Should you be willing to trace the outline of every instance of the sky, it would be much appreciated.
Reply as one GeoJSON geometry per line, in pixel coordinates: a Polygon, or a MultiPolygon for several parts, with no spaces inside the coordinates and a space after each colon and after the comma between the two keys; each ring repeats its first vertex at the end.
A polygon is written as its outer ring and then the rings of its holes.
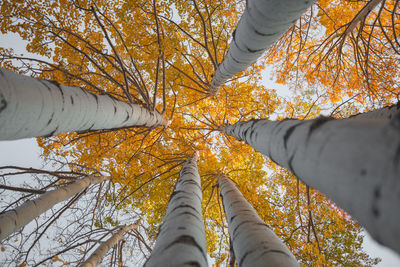
{"type": "MultiPolygon", "coordinates": [[[[41,152],[34,138],[24,139],[13,141],[0,141],[0,166],[11,165],[40,168],[43,163],[40,157],[41,152]]],[[[389,249],[377,244],[365,231],[364,250],[372,257],[380,257],[383,261],[377,266],[382,267],[393,267],[400,266],[400,256],[389,249]]],[[[22,40],[15,35],[11,34],[5,35],[0,35],[0,47],[8,48],[10,47],[14,48],[16,53],[26,53],[25,44],[22,40]]],[[[274,83],[270,78],[270,68],[265,68],[263,81],[266,88],[273,88],[277,90],[277,95],[285,97],[290,96],[290,92],[286,86],[274,83]]]]}

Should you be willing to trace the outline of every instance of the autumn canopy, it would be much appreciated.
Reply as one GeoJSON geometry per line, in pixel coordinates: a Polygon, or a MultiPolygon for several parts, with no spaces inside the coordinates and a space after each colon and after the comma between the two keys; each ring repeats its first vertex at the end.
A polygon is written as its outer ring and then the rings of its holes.
{"type": "MultiPolygon", "coordinates": [[[[95,127],[82,119],[79,130],[71,132],[54,127],[37,139],[47,166],[46,180],[36,179],[31,188],[48,190],[60,187],[83,175],[105,175],[111,177],[111,183],[105,182],[75,202],[58,207],[62,212],[54,211],[47,221],[38,223],[36,235],[27,229],[1,242],[1,249],[8,255],[0,257],[0,262],[32,265],[46,263],[77,265],[91,254],[102,231],[127,224],[133,224],[141,217],[141,222],[137,229],[111,249],[102,262],[141,266],[149,257],[183,165],[195,152],[199,152],[198,169],[201,181],[202,207],[209,264],[226,266],[232,263],[232,252],[218,178],[223,174],[230,178],[262,219],[284,243],[303,266],[369,266],[379,263],[379,259],[371,257],[363,251],[363,229],[340,206],[295,177],[293,169],[286,170],[245,143],[229,135],[225,127],[240,121],[265,119],[289,121],[293,119],[314,119],[321,115],[339,119],[394,104],[399,100],[400,32],[400,10],[398,0],[331,1],[319,0],[306,10],[302,16],[283,30],[283,35],[264,52],[256,62],[215,89],[213,81],[219,66],[223,66],[240,17],[246,9],[246,1],[191,0],[71,1],[4,0],[0,5],[0,28],[3,35],[17,36],[26,43],[26,54],[21,54],[8,47],[0,47],[0,67],[6,70],[50,81],[47,85],[54,88],[79,87],[96,101],[122,102],[130,105],[119,117],[124,124],[119,127],[110,122],[108,128],[95,127]],[[89,209],[81,214],[84,221],[75,220],[68,235],[62,223],[54,222],[66,209],[89,209]],[[127,119],[134,108],[154,119],[152,125],[127,119]],[[45,252],[33,248],[46,234],[56,245],[45,252]],[[288,88],[290,93],[282,94],[281,88],[288,88]],[[76,234],[76,240],[63,237],[76,234]]],[[[1,199],[1,210],[36,196],[31,192],[18,201],[1,199]]],[[[20,170],[3,168],[1,175],[16,175],[20,170]]],[[[68,99],[72,109],[80,98],[77,94],[68,99]]],[[[9,177],[4,185],[15,186],[9,177]]],[[[56,123],[55,114],[47,124],[56,123]]]]}

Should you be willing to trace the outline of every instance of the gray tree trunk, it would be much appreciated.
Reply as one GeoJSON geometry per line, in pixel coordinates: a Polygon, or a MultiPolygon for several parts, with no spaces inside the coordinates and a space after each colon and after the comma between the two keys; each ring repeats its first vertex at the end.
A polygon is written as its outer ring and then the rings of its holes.
{"type": "Polygon", "coordinates": [[[400,214],[399,210],[400,204],[400,112],[390,120],[380,119],[337,120],[324,117],[306,121],[294,120],[273,121],[265,120],[254,120],[246,122],[239,122],[233,125],[226,125],[225,130],[227,134],[244,141],[275,162],[293,172],[295,176],[310,186],[320,191],[352,215],[380,243],[400,252],[400,214]]]}
{"type": "Polygon", "coordinates": [[[391,119],[399,112],[400,108],[400,101],[396,104],[394,104],[383,108],[370,111],[353,115],[348,118],[349,119],[384,119],[389,120],[391,119]]]}
{"type": "Polygon", "coordinates": [[[34,78],[0,69],[0,140],[10,140],[30,137],[49,136],[63,132],[108,129],[136,126],[154,127],[159,126],[166,126],[169,122],[161,115],[136,105],[116,100],[106,95],[96,95],[77,87],[71,87],[60,85],[54,82],[34,78]]]}
{"type": "Polygon", "coordinates": [[[93,176],[89,176],[71,184],[55,190],[50,191],[33,200],[26,201],[25,203],[12,210],[6,212],[0,215],[0,240],[4,239],[14,232],[18,230],[43,213],[51,208],[56,204],[69,198],[78,193],[90,185],[102,182],[111,178],[104,176],[97,177],[93,176]]]}
{"type": "Polygon", "coordinates": [[[221,195],[228,223],[229,234],[233,243],[234,252],[239,266],[247,267],[261,267],[270,266],[289,267],[300,266],[290,251],[268,226],[263,221],[258,215],[252,206],[243,196],[234,184],[224,175],[219,175],[219,185],[221,189],[221,195]]]}
{"type": "Polygon", "coordinates": [[[121,227],[121,229],[110,238],[106,241],[101,244],[85,262],[80,265],[82,267],[94,267],[98,265],[101,261],[104,256],[117,242],[121,240],[124,234],[129,231],[137,228],[139,224],[139,220],[137,223],[121,227]]]}
{"type": "Polygon", "coordinates": [[[246,9],[241,17],[236,29],[233,34],[233,39],[230,44],[229,50],[224,59],[217,69],[210,86],[210,93],[215,94],[220,86],[239,72],[243,71],[259,58],[263,53],[267,49],[283,35],[315,0],[306,0],[302,1],[294,0],[247,0],[246,9]]]}
{"type": "Polygon", "coordinates": [[[148,261],[145,263],[145,267],[160,266],[207,266],[205,231],[202,213],[202,194],[197,165],[198,156],[197,153],[192,157],[187,159],[180,173],[180,178],[170,199],[163,223],[158,234],[155,246],[148,261]]]}

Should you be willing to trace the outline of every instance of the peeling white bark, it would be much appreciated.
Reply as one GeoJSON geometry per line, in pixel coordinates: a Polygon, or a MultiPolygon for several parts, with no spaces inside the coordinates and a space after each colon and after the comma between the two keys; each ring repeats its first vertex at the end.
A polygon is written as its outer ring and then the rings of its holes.
{"type": "Polygon", "coordinates": [[[121,240],[124,234],[125,233],[131,230],[133,230],[137,228],[139,224],[139,220],[137,223],[130,225],[126,225],[122,227],[121,228],[121,229],[110,238],[99,246],[93,253],[85,262],[80,265],[80,267],[94,267],[98,265],[101,261],[104,256],[117,242],[121,240]]]}
{"type": "Polygon", "coordinates": [[[158,234],[155,246],[148,261],[145,264],[146,267],[159,266],[207,266],[205,231],[202,213],[202,194],[197,166],[198,155],[195,155],[186,161],[180,173],[180,178],[170,199],[163,223],[158,234]]]}
{"type": "Polygon", "coordinates": [[[6,212],[0,215],[0,240],[4,239],[14,232],[18,230],[43,213],[51,208],[58,203],[66,200],[90,185],[102,182],[111,178],[110,177],[102,176],[97,177],[93,176],[89,176],[71,184],[55,190],[50,191],[33,200],[26,201],[25,203],[12,210],[6,212]]]}
{"type": "Polygon", "coordinates": [[[220,86],[239,72],[243,71],[259,58],[263,53],[267,49],[283,35],[295,22],[302,14],[316,0],[247,0],[246,9],[241,17],[236,29],[233,34],[233,40],[231,41],[229,49],[223,61],[218,67],[214,76],[209,90],[211,94],[215,94],[220,86]]]}
{"type": "Polygon", "coordinates": [[[0,69],[0,140],[10,140],[30,137],[49,136],[60,133],[74,131],[80,132],[91,130],[110,129],[134,126],[143,126],[148,127],[167,126],[169,122],[161,115],[136,105],[117,100],[105,95],[96,95],[77,87],[71,87],[60,85],[55,82],[38,79],[0,69]]]}
{"type": "Polygon", "coordinates": [[[400,112],[390,120],[378,119],[336,120],[322,117],[317,119],[304,121],[296,120],[271,121],[265,120],[255,120],[228,125],[224,128],[227,134],[244,141],[278,164],[293,172],[295,176],[310,186],[320,191],[348,212],[380,243],[400,252],[400,214],[399,210],[400,204],[400,112]]]}
{"type": "Polygon", "coordinates": [[[289,267],[300,266],[290,251],[276,235],[273,231],[258,215],[254,209],[237,188],[228,178],[223,175],[219,175],[218,179],[221,190],[221,196],[223,200],[223,204],[227,218],[229,234],[233,243],[234,254],[240,267],[259,267],[270,266],[289,267]]]}

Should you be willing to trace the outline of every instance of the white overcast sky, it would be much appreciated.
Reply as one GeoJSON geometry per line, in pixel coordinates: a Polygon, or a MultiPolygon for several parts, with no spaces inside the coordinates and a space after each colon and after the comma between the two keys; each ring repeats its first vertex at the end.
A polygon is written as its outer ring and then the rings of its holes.
{"type": "MultiPolygon", "coordinates": [[[[40,158],[40,149],[36,143],[36,139],[33,138],[29,139],[25,139],[13,141],[0,141],[0,166],[11,165],[17,165],[27,167],[34,167],[39,168],[42,166],[42,162],[40,158]]],[[[372,257],[380,257],[383,261],[377,266],[382,267],[396,267],[400,266],[400,256],[389,249],[378,244],[365,232],[366,235],[364,243],[364,250],[372,257]]],[[[25,43],[17,36],[13,34],[2,35],[0,32],[0,47],[7,48],[13,48],[17,54],[22,53],[26,54],[25,43]]],[[[283,85],[276,84],[270,80],[270,69],[266,68],[263,80],[266,88],[276,88],[278,95],[285,97],[290,95],[290,91],[283,85]]]]}

